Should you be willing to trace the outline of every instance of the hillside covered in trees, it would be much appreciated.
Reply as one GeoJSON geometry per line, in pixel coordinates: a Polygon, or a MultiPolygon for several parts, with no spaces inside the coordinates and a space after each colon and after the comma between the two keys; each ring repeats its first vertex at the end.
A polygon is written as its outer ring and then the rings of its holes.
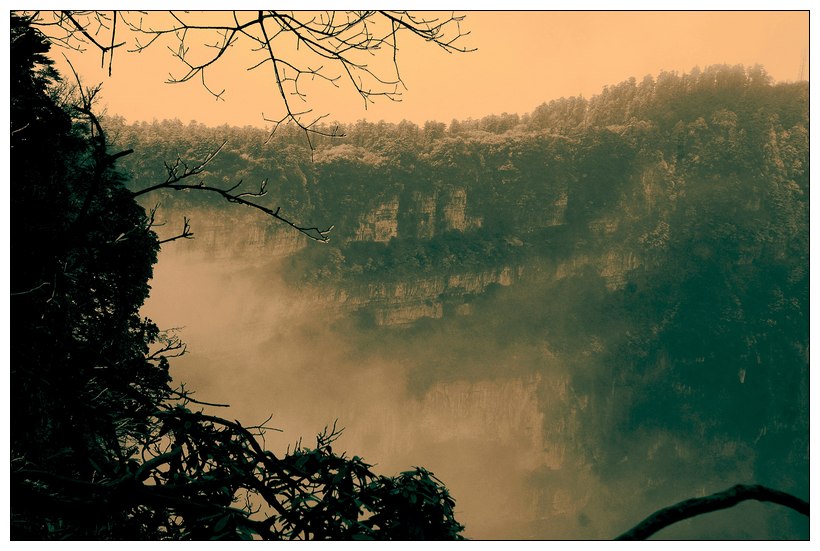
{"type": "MultiPolygon", "coordinates": [[[[129,125],[114,116],[103,121],[113,142],[137,152],[120,163],[132,177],[130,189],[142,189],[167,178],[163,163],[178,157],[193,165],[227,142],[199,178],[208,185],[254,191],[266,180],[268,195],[256,201],[306,226],[335,226],[325,247],[253,211],[203,191],[155,193],[145,197],[147,207],[159,202],[170,235],[184,214],[191,216],[195,240],[177,246],[284,257],[289,285],[356,313],[356,331],[349,339],[417,359],[409,383],[419,395],[439,380],[480,379],[494,374],[482,357],[524,357],[544,348],[568,370],[562,418],[546,425],[544,439],[560,439],[567,454],[582,458],[611,493],[593,498],[617,508],[619,503],[656,502],[673,487],[688,496],[696,480],[706,488],[749,480],[807,497],[809,485],[809,202],[808,83],[773,84],[761,67],[718,66],[683,74],[665,73],[608,87],[592,98],[566,98],[545,103],[526,115],[492,115],[479,120],[393,124],[361,122],[339,128],[344,138],[307,141],[301,132],[283,126],[272,135],[263,130],[167,121],[129,125]]],[[[757,537],[807,537],[807,528],[789,516],[775,516],[757,537]]],[[[572,475],[541,464],[531,472],[533,483],[560,489],[572,475]]],[[[536,510],[550,512],[556,494],[546,490],[536,498],[536,510]]],[[[539,399],[549,401],[557,388],[541,382],[539,399]]],[[[522,362],[505,367],[505,376],[526,371],[522,362]]]]}
{"type": "MultiPolygon", "coordinates": [[[[786,238],[766,233],[798,229],[808,193],[807,130],[807,90],[806,83],[771,85],[763,69],[736,67],[713,67],[682,76],[666,73],[637,83],[634,78],[607,89],[591,99],[567,98],[541,105],[528,115],[489,116],[477,121],[428,122],[421,128],[413,124],[360,123],[339,129],[346,137],[314,141],[314,152],[301,132],[285,126],[272,135],[255,128],[209,127],[172,121],[127,125],[119,118],[108,119],[105,124],[118,146],[132,147],[140,153],[123,160],[123,167],[133,175],[135,188],[165,179],[163,164],[177,156],[193,165],[226,141],[226,145],[201,176],[209,185],[231,186],[243,181],[240,191],[253,191],[266,180],[268,195],[257,202],[278,208],[304,225],[333,226],[333,246],[346,253],[339,271],[357,273],[370,259],[373,270],[392,255],[384,250],[414,250],[422,268],[432,266],[443,240],[453,242],[509,237],[535,247],[603,239],[635,248],[651,240],[651,250],[663,250],[665,229],[682,238],[691,232],[673,231],[671,224],[689,224],[730,202],[737,213],[737,235],[759,243],[786,238]],[[390,246],[359,251],[357,242],[383,243],[390,246]]],[[[224,209],[224,199],[211,193],[170,193],[160,201],[172,213],[203,207],[224,209]]],[[[492,253],[510,253],[513,247],[496,246],[492,253]]],[[[470,251],[456,251],[457,260],[468,259],[470,251]]]]}

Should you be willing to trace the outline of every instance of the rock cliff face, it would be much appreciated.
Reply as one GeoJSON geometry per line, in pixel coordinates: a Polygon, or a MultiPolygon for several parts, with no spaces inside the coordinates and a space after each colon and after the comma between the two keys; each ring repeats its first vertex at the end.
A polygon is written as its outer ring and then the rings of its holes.
{"type": "MultiPolygon", "coordinates": [[[[436,319],[451,315],[471,315],[470,297],[482,294],[491,285],[509,286],[531,276],[524,265],[508,264],[478,269],[452,267],[441,275],[421,275],[401,281],[363,283],[354,280],[332,288],[309,287],[299,290],[307,300],[339,312],[368,312],[378,326],[404,326],[423,318],[436,319]]],[[[277,257],[285,257],[313,245],[306,237],[288,227],[244,209],[224,209],[217,211],[200,210],[190,216],[195,239],[173,245],[185,256],[205,256],[220,260],[241,259],[260,264],[277,257]]],[[[387,243],[407,232],[414,238],[431,239],[443,231],[459,231],[466,234],[481,225],[481,220],[470,217],[467,206],[468,198],[463,188],[448,192],[425,194],[418,192],[380,202],[360,216],[354,241],[387,243]],[[400,229],[399,219],[404,208],[413,212],[413,224],[400,229]]],[[[557,280],[574,276],[590,269],[605,279],[609,290],[622,288],[629,272],[642,266],[640,251],[621,245],[612,248],[591,252],[584,246],[554,262],[551,273],[540,273],[536,276],[557,280]]],[[[606,237],[619,229],[619,217],[612,215],[590,222],[590,234],[606,237]]],[[[560,195],[554,204],[546,205],[552,216],[542,218],[542,226],[561,226],[566,208],[566,194],[560,195]]],[[[161,237],[170,230],[162,227],[161,237]]],[[[167,215],[172,221],[178,214],[167,215]]]]}
{"type": "Polygon", "coordinates": [[[456,189],[446,194],[446,198],[442,208],[442,223],[444,231],[450,230],[465,231],[481,227],[482,223],[482,219],[468,215],[467,202],[467,192],[463,189],[456,189]]]}
{"type": "Polygon", "coordinates": [[[416,191],[411,194],[411,205],[412,211],[415,215],[415,237],[422,239],[432,239],[436,234],[436,223],[437,203],[438,195],[436,191],[431,194],[423,194],[420,192],[416,191]]]}
{"type": "Polygon", "coordinates": [[[537,464],[541,462],[541,452],[544,448],[544,415],[536,390],[542,378],[539,373],[525,378],[488,380],[474,382],[458,381],[437,384],[424,395],[419,404],[422,427],[437,435],[443,441],[473,438],[479,432],[489,439],[504,441],[516,440],[526,442],[525,448],[537,457],[519,459],[537,464]],[[436,412],[436,416],[424,415],[429,412],[436,412]]]}
{"type": "Polygon", "coordinates": [[[388,242],[392,238],[398,236],[398,222],[399,202],[397,197],[387,202],[379,204],[376,208],[364,214],[360,219],[359,225],[355,232],[355,241],[388,242]]]}
{"type": "Polygon", "coordinates": [[[430,239],[444,232],[453,230],[465,232],[482,227],[482,218],[469,215],[467,191],[463,187],[440,193],[434,190],[428,193],[414,191],[402,197],[393,197],[388,200],[377,203],[358,216],[358,225],[353,233],[353,241],[389,242],[392,237],[406,237],[422,239],[430,239]],[[400,230],[400,217],[404,222],[400,230]]]}
{"type": "Polygon", "coordinates": [[[555,278],[560,279],[580,274],[585,269],[590,267],[599,275],[604,278],[608,289],[614,290],[623,288],[628,273],[641,267],[640,257],[635,251],[621,248],[608,251],[598,255],[591,255],[584,253],[573,256],[557,265],[555,272],[555,278]]]}
{"type": "MultiPolygon", "coordinates": [[[[642,248],[620,238],[631,214],[624,209],[654,210],[660,196],[668,195],[670,169],[662,163],[648,166],[639,174],[638,197],[624,197],[583,224],[583,231],[566,226],[569,189],[567,182],[544,183],[533,190],[516,192],[504,199],[513,202],[517,213],[512,227],[523,227],[529,230],[569,228],[562,251],[549,262],[550,269],[528,272],[527,263],[503,262],[481,267],[460,267],[457,259],[439,271],[435,266],[414,276],[412,272],[400,282],[371,275],[365,280],[353,275],[339,284],[320,288],[321,283],[298,289],[308,301],[339,312],[367,312],[378,326],[404,326],[423,318],[436,319],[452,315],[471,315],[470,298],[484,293],[490,285],[510,286],[521,280],[535,277],[558,280],[591,271],[602,277],[611,291],[622,288],[630,272],[641,268],[644,261],[642,248]]],[[[412,190],[372,200],[367,207],[358,206],[359,211],[343,213],[340,218],[353,221],[353,231],[339,230],[338,240],[389,244],[394,239],[411,239],[422,243],[440,237],[447,232],[461,232],[466,240],[485,224],[482,218],[470,213],[483,199],[472,198],[466,187],[456,185],[412,190]]],[[[313,244],[303,235],[250,209],[211,207],[188,213],[166,213],[168,224],[159,232],[161,238],[173,231],[173,220],[189,213],[195,238],[178,247],[184,255],[204,255],[216,259],[241,258],[259,263],[293,254],[313,244]]],[[[505,242],[520,248],[527,236],[511,232],[505,242]]],[[[341,241],[340,255],[344,256],[346,243],[341,241]]]]}
{"type": "Polygon", "coordinates": [[[513,268],[508,266],[490,270],[420,278],[415,280],[385,283],[373,283],[345,288],[336,287],[332,289],[313,288],[305,293],[318,304],[334,305],[338,312],[366,311],[371,314],[375,323],[381,326],[397,326],[406,325],[423,318],[441,319],[445,314],[470,315],[469,304],[464,303],[467,297],[481,294],[491,285],[510,286],[523,275],[523,268],[513,268]]]}
{"type": "Polygon", "coordinates": [[[515,440],[528,452],[517,459],[529,468],[545,467],[551,470],[565,469],[570,453],[571,437],[579,427],[578,410],[584,407],[587,399],[578,397],[571,388],[569,375],[545,372],[521,378],[502,378],[475,382],[459,381],[438,384],[429,389],[420,402],[422,412],[436,411],[436,419],[430,420],[425,424],[444,440],[470,439],[477,432],[492,440],[503,441],[515,440]],[[441,423],[441,418],[447,419],[447,424],[441,423]]]}
{"type": "MultiPolygon", "coordinates": [[[[397,470],[417,460],[441,473],[462,504],[486,506],[485,514],[462,517],[474,538],[529,534],[534,538],[608,538],[630,525],[630,512],[653,509],[731,481],[768,479],[773,486],[808,487],[808,313],[803,314],[803,256],[784,262],[804,241],[797,228],[808,223],[808,168],[808,147],[796,125],[807,126],[791,107],[761,116],[750,94],[737,114],[749,120],[732,136],[723,131],[736,123],[709,107],[709,98],[659,106],[624,125],[575,120],[571,136],[515,134],[503,136],[458,131],[430,149],[417,142],[413,155],[394,166],[386,156],[361,162],[366,150],[346,148],[348,158],[304,168],[308,181],[282,169],[286,183],[272,195],[338,226],[328,247],[320,246],[256,211],[229,204],[211,212],[169,214],[160,238],[172,235],[183,214],[191,215],[196,240],[169,244],[168,248],[225,260],[226,270],[267,286],[280,269],[293,270],[263,301],[226,276],[218,284],[248,301],[234,310],[245,334],[263,334],[258,350],[295,372],[293,388],[304,384],[315,407],[328,407],[327,416],[361,422],[355,429],[376,459],[394,458],[397,470]],[[314,400],[316,381],[334,381],[327,388],[340,394],[340,401],[314,400]],[[283,312],[307,320],[306,341],[293,338],[300,326],[281,323],[283,312]],[[789,117],[779,134],[759,134],[789,117]],[[353,388],[362,393],[356,406],[346,404],[353,388]],[[636,293],[616,292],[633,281],[636,293]],[[383,368],[386,381],[373,383],[383,368]],[[359,373],[363,384],[348,384],[359,373]]],[[[601,103],[594,117],[612,117],[612,105],[601,103]]],[[[308,399],[294,404],[301,417],[308,399]]],[[[759,535],[789,534],[779,528],[759,535]]]]}
{"type": "MultiPolygon", "coordinates": [[[[409,324],[423,318],[437,319],[451,315],[470,315],[472,311],[469,299],[483,293],[492,285],[509,286],[529,276],[525,266],[504,266],[495,269],[479,271],[468,271],[433,277],[423,277],[400,282],[374,283],[322,290],[317,288],[305,292],[318,304],[331,305],[338,311],[370,312],[376,325],[400,326],[409,324]]],[[[611,251],[599,256],[579,255],[557,265],[552,275],[540,273],[539,277],[560,279],[579,274],[590,267],[604,279],[609,290],[623,288],[628,272],[642,267],[638,257],[633,251],[611,251]]]]}

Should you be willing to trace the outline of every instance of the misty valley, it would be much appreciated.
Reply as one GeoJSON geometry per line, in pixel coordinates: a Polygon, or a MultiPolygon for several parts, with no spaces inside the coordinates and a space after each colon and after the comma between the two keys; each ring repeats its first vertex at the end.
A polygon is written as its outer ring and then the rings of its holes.
{"type": "MultiPolygon", "coordinates": [[[[205,408],[252,425],[273,415],[267,446],[280,451],[336,422],[346,430],[333,449],[362,456],[380,472],[393,474],[418,465],[432,470],[451,490],[465,537],[481,539],[593,539],[614,537],[663,506],[744,483],[760,484],[809,498],[809,202],[808,83],[773,84],[761,67],[718,66],[683,74],[667,73],[606,87],[598,96],[555,99],[524,115],[495,114],[478,120],[395,124],[363,122],[339,126],[340,138],[312,137],[285,125],[273,133],[250,127],[212,127],[177,121],[128,124],[117,116],[102,119],[111,142],[136,152],[119,161],[135,191],[163,181],[176,156],[192,166],[226,143],[199,178],[208,185],[254,192],[266,180],[267,194],[256,201],[307,227],[332,228],[330,243],[319,243],[257,211],[207,192],[166,190],[139,197],[144,207],[157,209],[155,231],[161,239],[177,234],[188,216],[194,237],[163,244],[143,313],[187,343],[187,354],[172,360],[170,375],[204,401],[230,404],[230,409],[205,408]]],[[[749,501],[729,510],[681,522],[658,535],[665,538],[808,538],[808,519],[788,509],[749,501]]]]}

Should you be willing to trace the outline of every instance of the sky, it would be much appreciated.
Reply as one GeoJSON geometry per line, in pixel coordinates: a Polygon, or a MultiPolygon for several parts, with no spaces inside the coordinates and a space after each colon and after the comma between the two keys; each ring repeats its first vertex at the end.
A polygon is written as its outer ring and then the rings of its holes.
{"type": "MultiPolygon", "coordinates": [[[[379,98],[367,108],[350,85],[303,87],[309,92],[307,104],[295,99],[294,109],[312,108],[316,116],[328,114],[327,121],[353,122],[362,119],[393,122],[407,120],[420,124],[430,120],[447,122],[504,113],[528,113],[541,104],[557,98],[581,95],[588,98],[631,77],[657,76],[661,71],[685,72],[715,64],[762,65],[776,81],[796,81],[802,75],[808,80],[809,12],[629,11],[465,11],[462,30],[470,33],[458,42],[475,52],[448,54],[436,46],[407,35],[399,42],[398,63],[405,86],[400,103],[379,98]]],[[[280,117],[281,105],[269,65],[247,71],[258,59],[248,43],[239,41],[208,74],[208,86],[216,91],[225,90],[222,101],[216,101],[198,81],[166,85],[169,74],[181,75],[182,67],[169,50],[170,43],[156,43],[138,55],[117,50],[110,77],[97,52],[54,51],[59,66],[66,72],[64,53],[79,72],[85,85],[103,83],[99,106],[132,122],[168,119],[193,120],[209,125],[267,126],[262,114],[273,119],[280,117]]],[[[389,61],[389,52],[385,50],[372,63],[389,61]]],[[[190,37],[191,53],[197,55],[195,37],[190,37]]]]}

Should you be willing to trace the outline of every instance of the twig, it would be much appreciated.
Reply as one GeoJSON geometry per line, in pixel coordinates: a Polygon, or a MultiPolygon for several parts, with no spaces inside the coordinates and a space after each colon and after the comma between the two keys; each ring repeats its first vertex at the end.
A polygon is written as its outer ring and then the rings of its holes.
{"type": "Polygon", "coordinates": [[[25,291],[15,292],[11,292],[10,295],[13,296],[17,296],[31,293],[45,286],[50,285],[50,283],[48,282],[44,282],[39,285],[35,287],[25,291]]]}
{"type": "Polygon", "coordinates": [[[158,241],[158,244],[162,244],[172,242],[179,239],[193,239],[195,234],[191,231],[190,220],[188,217],[183,217],[183,229],[181,233],[173,237],[164,239],[158,241]]]}

